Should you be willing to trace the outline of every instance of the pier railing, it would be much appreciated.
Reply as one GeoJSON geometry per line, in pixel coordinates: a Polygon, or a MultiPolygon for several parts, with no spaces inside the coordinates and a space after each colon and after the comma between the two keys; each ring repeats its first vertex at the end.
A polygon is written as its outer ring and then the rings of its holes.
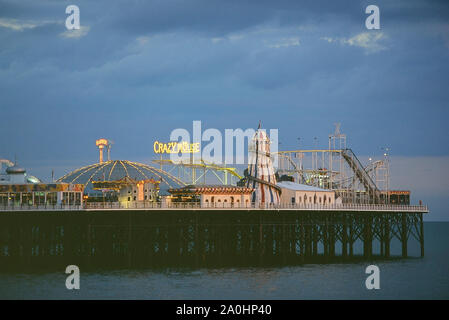
{"type": "Polygon", "coordinates": [[[0,206],[0,212],[5,211],[78,211],[83,210],[85,209],[85,205],[64,205],[58,204],[52,205],[49,204],[45,205],[6,205],[0,206]]]}
{"type": "Polygon", "coordinates": [[[375,211],[382,212],[405,212],[428,213],[428,206],[416,205],[402,205],[380,204],[285,204],[274,205],[270,204],[240,203],[217,203],[211,204],[189,203],[177,203],[143,202],[120,203],[118,202],[102,202],[100,203],[86,203],[82,205],[38,205],[4,206],[0,206],[0,211],[78,211],[101,210],[149,210],[153,209],[166,210],[212,210],[216,209],[221,210],[279,210],[286,211],[290,210],[319,211],[342,211],[371,212],[375,211]]]}

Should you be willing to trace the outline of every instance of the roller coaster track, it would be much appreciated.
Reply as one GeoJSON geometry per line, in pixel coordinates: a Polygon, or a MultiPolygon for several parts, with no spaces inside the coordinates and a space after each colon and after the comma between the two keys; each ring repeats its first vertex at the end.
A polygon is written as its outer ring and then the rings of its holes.
{"type": "Polygon", "coordinates": [[[365,171],[368,173],[369,173],[375,170],[379,167],[383,165],[384,165],[385,162],[382,160],[378,160],[365,167],[365,171]]]}
{"type": "MultiPolygon", "coordinates": [[[[302,181],[306,181],[307,180],[303,173],[305,171],[297,167],[296,163],[291,159],[291,157],[284,155],[286,154],[279,153],[279,157],[282,158],[287,159],[287,160],[293,167],[295,172],[297,172],[301,177],[302,181]]],[[[282,170],[281,171],[282,173],[282,170]]]]}
{"type": "MultiPolygon", "coordinates": [[[[379,167],[385,164],[383,160],[378,160],[364,167],[364,170],[369,174],[376,170],[379,167]]],[[[349,183],[349,187],[352,188],[354,180],[353,177],[350,177],[345,180],[342,182],[347,182],[349,183]]]]}
{"type": "Polygon", "coordinates": [[[372,194],[375,202],[379,201],[380,197],[380,192],[376,185],[368,173],[364,168],[359,160],[356,156],[351,149],[343,149],[341,153],[343,157],[355,174],[360,183],[365,187],[366,191],[372,194]]]}

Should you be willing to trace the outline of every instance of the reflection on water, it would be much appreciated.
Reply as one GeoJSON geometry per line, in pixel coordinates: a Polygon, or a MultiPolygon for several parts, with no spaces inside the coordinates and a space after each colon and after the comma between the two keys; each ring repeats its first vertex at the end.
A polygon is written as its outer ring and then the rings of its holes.
{"type": "Polygon", "coordinates": [[[178,269],[174,270],[166,269],[157,271],[139,270],[126,270],[106,272],[81,272],[81,290],[65,290],[65,276],[62,272],[58,273],[9,275],[0,274],[0,298],[29,299],[233,299],[403,299],[436,299],[449,298],[449,282],[445,273],[440,269],[435,269],[432,262],[427,258],[423,259],[410,259],[392,262],[383,262],[378,264],[381,270],[381,290],[368,290],[364,286],[366,276],[364,271],[368,263],[348,264],[324,264],[277,268],[234,268],[187,270],[178,269]]]}

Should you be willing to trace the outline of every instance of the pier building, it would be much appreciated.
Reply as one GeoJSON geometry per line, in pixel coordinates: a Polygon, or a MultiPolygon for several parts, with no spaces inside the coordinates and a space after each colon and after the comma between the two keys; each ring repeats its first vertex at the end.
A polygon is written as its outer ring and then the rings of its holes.
{"type": "Polygon", "coordinates": [[[117,180],[92,181],[93,189],[100,191],[104,194],[107,194],[107,198],[108,202],[113,201],[117,201],[122,204],[131,204],[135,202],[148,201],[154,202],[157,201],[159,194],[159,187],[160,181],[153,179],[139,180],[135,180],[127,176],[117,180]]]}
{"type": "Polygon", "coordinates": [[[13,163],[11,161],[4,159],[0,159],[0,184],[15,184],[37,183],[42,182],[37,178],[27,174],[25,169],[20,167],[17,162],[13,163]],[[2,163],[6,165],[6,170],[2,173],[1,168],[2,163]]]}
{"type": "Polygon", "coordinates": [[[328,189],[324,189],[312,186],[301,184],[296,183],[288,181],[277,182],[277,186],[281,188],[281,204],[309,204],[330,205],[338,203],[341,203],[341,200],[335,197],[335,192],[328,189]]]}
{"type": "Polygon", "coordinates": [[[381,197],[384,198],[389,199],[387,200],[389,204],[409,205],[410,203],[410,191],[408,190],[389,190],[381,193],[381,197]]]}
{"type": "Polygon", "coordinates": [[[79,206],[83,205],[83,192],[84,186],[79,184],[55,183],[45,184],[47,183],[37,183],[35,184],[0,184],[0,206],[8,207],[39,206],[52,206],[56,205],[79,206]]]}
{"type": "Polygon", "coordinates": [[[5,173],[0,174],[0,206],[7,207],[40,206],[68,205],[73,206],[81,206],[83,201],[83,185],[64,183],[42,183],[40,179],[30,175],[27,175],[26,170],[18,165],[17,162],[13,163],[4,161],[7,166],[5,173]]]}
{"type": "Polygon", "coordinates": [[[132,181],[123,185],[122,186],[119,191],[119,197],[118,199],[120,203],[132,203],[137,201],[141,202],[143,201],[156,202],[158,198],[159,194],[159,183],[161,182],[153,179],[146,179],[148,180],[132,181]]]}
{"type": "Polygon", "coordinates": [[[191,202],[197,203],[202,207],[243,207],[251,205],[251,196],[254,191],[252,188],[233,186],[211,185],[190,185],[181,188],[168,190],[172,196],[168,198],[168,203],[191,202]]]}

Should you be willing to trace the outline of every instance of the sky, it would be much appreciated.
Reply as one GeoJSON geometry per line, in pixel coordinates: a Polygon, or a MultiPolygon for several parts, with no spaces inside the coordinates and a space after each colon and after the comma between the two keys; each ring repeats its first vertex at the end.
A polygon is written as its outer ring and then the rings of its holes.
{"type": "Polygon", "coordinates": [[[54,168],[56,178],[77,167],[97,161],[96,138],[113,139],[112,158],[146,161],[155,157],[152,150],[154,140],[167,141],[173,128],[185,128],[191,131],[193,120],[201,120],[203,128],[256,128],[260,119],[264,128],[279,128],[280,149],[312,148],[315,142],[324,148],[337,121],[348,138],[348,144],[360,158],[381,156],[383,147],[389,147],[392,164],[392,186],[412,190],[414,200],[422,199],[430,205],[432,218],[448,220],[449,186],[449,140],[447,120],[449,116],[449,1],[398,1],[300,1],[190,0],[124,1],[0,0],[0,158],[16,159],[32,174],[48,180],[54,168]],[[69,30],[65,28],[66,7],[73,4],[80,8],[81,30],[69,30]],[[365,7],[372,3],[380,7],[380,30],[367,30],[365,7]]]}

